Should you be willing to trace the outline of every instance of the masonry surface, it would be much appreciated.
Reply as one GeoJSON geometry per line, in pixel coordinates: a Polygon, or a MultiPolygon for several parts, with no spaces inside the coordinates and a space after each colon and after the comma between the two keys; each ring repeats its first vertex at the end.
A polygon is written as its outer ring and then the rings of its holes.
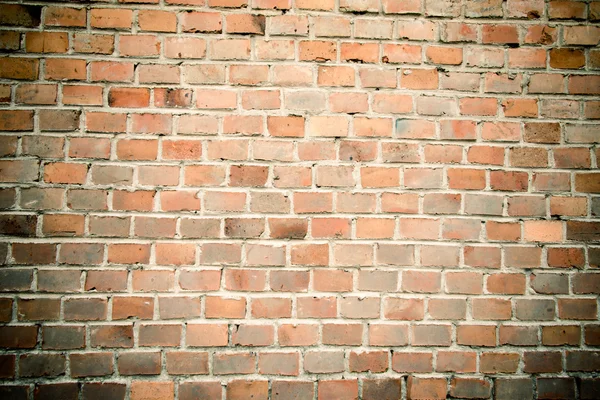
{"type": "Polygon", "coordinates": [[[40,1],[0,3],[0,398],[38,400],[345,399],[600,399],[600,324],[597,317],[600,288],[600,2],[524,0],[168,0],[40,1]]]}

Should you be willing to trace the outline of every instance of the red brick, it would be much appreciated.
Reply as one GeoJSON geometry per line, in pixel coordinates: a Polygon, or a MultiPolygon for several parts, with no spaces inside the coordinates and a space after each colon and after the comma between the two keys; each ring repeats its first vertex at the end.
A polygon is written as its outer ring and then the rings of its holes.
{"type": "Polygon", "coordinates": [[[560,319],[575,320],[587,320],[594,319],[597,312],[597,307],[596,302],[591,299],[584,299],[566,298],[564,299],[559,299],[558,304],[558,315],[560,319]]]}
{"type": "Polygon", "coordinates": [[[317,1],[313,0],[298,0],[298,4],[295,5],[300,9],[317,10],[333,10],[335,5],[334,1],[328,0],[324,2],[317,1]]]}
{"type": "Polygon", "coordinates": [[[34,80],[38,78],[39,74],[39,61],[35,59],[23,58],[16,58],[0,57],[0,78],[7,79],[34,80]]]}
{"type": "Polygon", "coordinates": [[[228,298],[213,296],[205,298],[205,305],[206,309],[205,314],[206,318],[244,318],[246,311],[246,302],[245,298],[228,298]]]}
{"type": "Polygon", "coordinates": [[[317,61],[322,62],[332,60],[336,57],[336,47],[334,42],[326,41],[301,41],[299,44],[299,56],[301,61],[317,61]]]}
{"type": "Polygon", "coordinates": [[[396,212],[401,213],[416,214],[418,211],[418,197],[416,194],[406,193],[399,194],[395,193],[383,193],[382,198],[382,211],[387,212],[396,212]]]}
{"type": "Polygon", "coordinates": [[[132,278],[133,290],[136,291],[167,291],[171,290],[174,284],[174,271],[156,270],[157,271],[149,270],[137,270],[133,272],[132,278]]]}
{"type": "Polygon", "coordinates": [[[413,376],[408,377],[407,385],[408,399],[445,399],[447,391],[447,380],[444,378],[420,378],[413,376]]]}
{"type": "Polygon", "coordinates": [[[266,283],[266,272],[259,270],[231,269],[227,269],[224,274],[225,278],[225,289],[232,291],[263,291],[266,283]]]}
{"type": "Polygon", "coordinates": [[[88,271],[85,284],[85,290],[94,290],[100,292],[127,291],[127,271],[88,271]]]}
{"type": "Polygon", "coordinates": [[[112,318],[115,320],[127,319],[131,317],[135,317],[141,319],[152,319],[154,312],[154,299],[150,297],[114,297],[113,301],[112,318]]]}
{"type": "Polygon", "coordinates": [[[154,346],[169,347],[178,346],[181,340],[181,324],[174,325],[168,324],[144,324],[139,326],[139,346],[143,347],[146,346],[154,346]]]}
{"type": "Polygon", "coordinates": [[[472,314],[475,319],[484,320],[507,320],[511,318],[512,312],[510,300],[495,298],[479,298],[473,299],[472,306],[472,314]]]}
{"type": "Polygon", "coordinates": [[[86,67],[86,61],[82,59],[65,59],[53,58],[51,59],[46,59],[46,63],[45,78],[48,80],[85,80],[87,76],[86,67]]]}
{"type": "Polygon", "coordinates": [[[175,297],[169,296],[161,296],[159,299],[159,312],[161,319],[174,319],[185,318],[189,319],[201,316],[201,303],[200,298],[188,297],[183,297],[179,296],[175,297]]]}
{"type": "Polygon", "coordinates": [[[17,87],[15,95],[16,96],[15,101],[22,104],[40,104],[49,105],[56,104],[57,88],[55,85],[40,85],[22,84],[17,87]]]}
{"type": "Polygon", "coordinates": [[[202,245],[201,250],[201,264],[238,264],[241,260],[241,246],[238,244],[207,243],[202,245]]]}
{"type": "Polygon", "coordinates": [[[0,111],[0,129],[4,131],[11,131],[22,130],[29,131],[33,129],[33,111],[17,110],[13,111],[5,110],[0,111]]]}
{"type": "Polygon", "coordinates": [[[449,392],[451,396],[471,398],[478,397],[485,398],[490,397],[492,390],[492,385],[488,380],[475,378],[461,378],[455,377],[450,382],[450,390],[449,392]]]}
{"type": "Polygon", "coordinates": [[[116,9],[104,9],[96,8],[91,10],[90,15],[90,23],[93,28],[116,29],[124,29],[131,28],[132,23],[133,11],[125,9],[120,10],[116,9]]]}
{"type": "Polygon", "coordinates": [[[334,318],[337,314],[337,306],[335,298],[331,297],[299,297],[297,300],[297,313],[299,318],[334,318]]]}
{"type": "Polygon", "coordinates": [[[149,106],[150,90],[143,88],[110,88],[108,100],[111,107],[143,108],[149,106]]]}
{"type": "Polygon", "coordinates": [[[55,244],[45,243],[12,243],[12,255],[16,264],[51,264],[55,261],[57,247],[55,244]]]}
{"type": "Polygon", "coordinates": [[[200,382],[181,382],[179,385],[179,398],[182,400],[191,400],[199,398],[218,398],[222,396],[222,388],[220,382],[216,381],[204,381],[200,382]]]}
{"type": "Polygon", "coordinates": [[[278,341],[281,346],[305,346],[316,345],[318,338],[318,325],[314,324],[281,324],[278,329],[278,341]]]}
{"type": "Polygon", "coordinates": [[[488,276],[487,283],[488,292],[499,294],[524,294],[525,290],[525,275],[513,273],[499,273],[488,276]]]}
{"type": "Polygon", "coordinates": [[[351,292],[353,285],[353,274],[349,271],[338,269],[334,269],[332,270],[317,270],[313,272],[313,287],[316,291],[329,292],[351,292]]]}
{"type": "Polygon", "coordinates": [[[448,293],[459,294],[481,294],[483,286],[483,278],[481,273],[466,271],[464,272],[446,272],[446,290],[448,293]]]}
{"type": "Polygon", "coordinates": [[[515,373],[518,367],[520,357],[518,353],[494,353],[490,352],[480,354],[480,372],[485,373],[515,373]]]}
{"type": "Polygon", "coordinates": [[[180,70],[178,66],[174,65],[143,64],[138,67],[140,83],[170,83],[172,84],[180,82],[180,70]]]}
{"type": "Polygon", "coordinates": [[[75,383],[45,383],[45,384],[37,384],[34,390],[34,394],[35,398],[56,398],[71,399],[73,400],[78,398],[79,386],[75,383]]]}
{"type": "Polygon", "coordinates": [[[492,347],[496,346],[496,327],[493,325],[461,325],[457,327],[457,343],[462,345],[471,346],[479,346],[492,347]]]}
{"type": "Polygon", "coordinates": [[[352,345],[360,345],[362,341],[363,326],[359,324],[346,323],[340,324],[331,323],[333,324],[324,324],[322,328],[322,343],[328,345],[343,345],[347,346],[352,345]]]}
{"type": "Polygon", "coordinates": [[[157,31],[162,32],[175,32],[177,23],[176,18],[176,14],[171,12],[154,10],[140,10],[138,13],[138,25],[141,30],[157,31]]]}
{"type": "Polygon", "coordinates": [[[533,346],[537,345],[538,329],[536,326],[522,326],[500,325],[499,332],[499,341],[500,345],[507,344],[519,346],[533,346]]]}
{"type": "Polygon", "coordinates": [[[17,349],[31,349],[35,346],[37,341],[38,327],[33,325],[31,326],[4,326],[0,327],[0,342],[4,348],[17,349]]]}
{"type": "Polygon", "coordinates": [[[64,301],[64,316],[65,320],[78,321],[93,321],[106,319],[107,313],[107,300],[104,298],[72,298],[64,301]]]}
{"type": "Polygon", "coordinates": [[[188,324],[186,335],[186,342],[188,346],[198,346],[202,347],[219,346],[226,346],[228,342],[228,329],[226,324],[207,324],[203,323],[201,324],[188,324]]]}
{"type": "Polygon", "coordinates": [[[364,187],[378,188],[385,187],[391,187],[399,185],[399,170],[395,168],[371,167],[363,167],[360,171],[361,178],[361,182],[364,187]]]}
{"type": "Polygon", "coordinates": [[[294,376],[299,375],[299,364],[300,362],[298,353],[260,353],[258,363],[259,373],[271,375],[294,376]]]}
{"type": "Polygon", "coordinates": [[[423,245],[421,248],[421,266],[458,266],[459,256],[459,248],[455,246],[434,246],[436,245],[427,246],[423,245]]]}
{"type": "Polygon", "coordinates": [[[300,381],[296,380],[292,381],[288,381],[274,380],[271,385],[272,398],[275,400],[281,400],[289,398],[293,398],[293,396],[297,396],[299,398],[310,398],[314,397],[314,383],[311,381],[300,381]]]}
{"type": "Polygon", "coordinates": [[[272,291],[291,292],[300,292],[308,290],[309,279],[309,275],[308,271],[272,271],[270,274],[270,286],[272,291]]]}
{"type": "Polygon", "coordinates": [[[383,311],[385,319],[402,320],[422,320],[424,317],[424,303],[422,299],[410,298],[387,298],[384,302],[384,307],[383,311]]]}
{"type": "Polygon", "coordinates": [[[388,368],[388,360],[389,356],[387,351],[375,351],[361,352],[351,351],[349,359],[350,370],[354,372],[374,372],[372,373],[385,372],[388,368]]]}
{"type": "Polygon", "coordinates": [[[451,298],[447,299],[430,299],[428,303],[428,311],[432,318],[439,320],[460,320],[466,318],[466,309],[467,307],[465,299],[454,299],[451,298]]]}
{"type": "Polygon", "coordinates": [[[399,352],[395,351],[392,358],[392,369],[397,372],[421,373],[432,372],[433,370],[433,357],[432,353],[422,352],[399,352]]]}
{"type": "Polygon", "coordinates": [[[174,382],[165,382],[143,381],[133,381],[131,385],[131,400],[140,400],[153,397],[157,397],[161,399],[170,400],[174,399],[174,382]]]}
{"type": "Polygon", "coordinates": [[[268,400],[268,381],[264,380],[232,380],[227,385],[227,400],[239,400],[251,398],[259,400],[268,400]]]}
{"type": "MultiPolygon", "coordinates": [[[[117,362],[119,374],[124,375],[156,375],[160,374],[161,362],[160,352],[127,352],[119,355],[117,362]]],[[[139,389],[142,390],[141,386],[139,389]]]]}
{"type": "Polygon", "coordinates": [[[203,32],[209,33],[210,32],[221,32],[222,28],[222,19],[220,13],[212,12],[201,12],[189,11],[181,15],[181,20],[182,30],[185,32],[192,32],[196,33],[203,32]]]}
{"type": "Polygon", "coordinates": [[[81,377],[102,376],[111,375],[113,372],[113,354],[108,352],[104,352],[100,353],[87,353],[71,354],[70,359],[71,376],[81,378],[81,377]]]}
{"type": "Polygon", "coordinates": [[[212,291],[218,290],[221,284],[221,271],[219,270],[205,269],[207,270],[182,270],[179,276],[179,285],[184,290],[189,290],[212,291]]]}
{"type": "Polygon", "coordinates": [[[454,65],[458,65],[462,63],[463,57],[463,52],[462,48],[451,47],[431,46],[426,47],[426,53],[427,61],[433,64],[454,65]]]}
{"type": "Polygon", "coordinates": [[[59,354],[28,354],[22,355],[19,359],[19,373],[21,377],[38,377],[48,377],[50,378],[59,376],[64,374],[66,369],[66,359],[65,355],[59,354]]]}
{"type": "Polygon", "coordinates": [[[51,6],[46,9],[44,21],[44,25],[49,26],[83,27],[85,27],[86,19],[86,10],[82,8],[72,8],[51,6]]]}
{"type": "MultiPolygon", "coordinates": [[[[77,270],[40,270],[38,273],[38,290],[41,292],[77,292],[81,290],[81,271],[77,270]]],[[[3,275],[9,280],[8,287],[21,286],[22,289],[25,284],[28,289],[31,282],[31,276],[27,270],[21,270],[13,277],[8,274],[3,275]],[[14,278],[15,281],[9,282],[14,278]]]]}
{"type": "Polygon", "coordinates": [[[375,43],[360,43],[342,42],[341,45],[340,56],[341,60],[347,62],[370,63],[377,63],[379,60],[379,46],[375,43]]]}
{"type": "Polygon", "coordinates": [[[358,381],[354,379],[353,380],[347,379],[349,380],[322,380],[318,382],[318,400],[332,399],[334,398],[342,400],[358,399],[358,381]]]}
{"type": "Polygon", "coordinates": [[[476,365],[477,355],[475,352],[465,351],[438,351],[437,357],[436,370],[439,372],[447,372],[470,373],[476,372],[476,365]]]}
{"type": "MultiPolygon", "coordinates": [[[[359,74],[361,85],[362,87],[371,88],[383,87],[394,88],[397,86],[397,71],[392,69],[365,68],[359,68],[359,74]]],[[[404,95],[397,95],[385,93],[379,93],[374,95],[374,105],[377,109],[373,108],[378,112],[386,112],[381,109],[387,106],[388,107],[393,107],[397,110],[405,110],[409,108],[412,109],[412,105],[407,101],[411,98],[404,95]],[[401,104],[396,104],[392,105],[388,104],[386,100],[395,99],[393,98],[403,99],[406,101],[401,104]]]]}
{"type": "Polygon", "coordinates": [[[60,312],[60,299],[42,298],[34,298],[30,299],[20,298],[17,304],[17,315],[19,321],[29,321],[46,320],[48,321],[57,320],[60,312]]]}
{"type": "Polygon", "coordinates": [[[290,299],[280,298],[259,298],[253,300],[251,306],[251,313],[254,318],[290,318],[292,314],[292,307],[290,299]]]}
{"type": "Polygon", "coordinates": [[[91,132],[116,133],[125,132],[126,128],[126,114],[112,114],[101,112],[86,112],[86,130],[91,132]]]}
{"type": "Polygon", "coordinates": [[[458,146],[446,145],[426,145],[424,149],[425,151],[425,161],[433,163],[447,163],[451,164],[460,162],[462,159],[462,147],[458,146]]]}
{"type": "Polygon", "coordinates": [[[246,60],[250,59],[250,41],[247,39],[225,39],[221,40],[215,40],[211,42],[208,52],[210,58],[214,60],[246,60]]]}

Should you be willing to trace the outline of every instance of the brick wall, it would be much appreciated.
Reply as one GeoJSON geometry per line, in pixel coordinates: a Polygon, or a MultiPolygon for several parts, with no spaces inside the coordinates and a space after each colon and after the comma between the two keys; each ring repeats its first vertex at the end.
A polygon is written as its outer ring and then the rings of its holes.
{"type": "Polygon", "coordinates": [[[600,399],[600,325],[597,318],[600,287],[600,147],[600,1],[486,0],[159,0],[27,1],[0,4],[0,345],[0,397],[4,399],[281,399],[433,399],[444,398],[545,399],[600,399]]]}

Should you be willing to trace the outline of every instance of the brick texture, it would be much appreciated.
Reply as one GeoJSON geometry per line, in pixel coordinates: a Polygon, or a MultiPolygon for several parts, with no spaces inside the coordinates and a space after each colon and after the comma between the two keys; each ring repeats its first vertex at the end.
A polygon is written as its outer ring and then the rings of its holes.
{"type": "Polygon", "coordinates": [[[281,399],[600,399],[600,318],[600,2],[587,0],[174,0],[0,1],[0,399],[281,399]]]}

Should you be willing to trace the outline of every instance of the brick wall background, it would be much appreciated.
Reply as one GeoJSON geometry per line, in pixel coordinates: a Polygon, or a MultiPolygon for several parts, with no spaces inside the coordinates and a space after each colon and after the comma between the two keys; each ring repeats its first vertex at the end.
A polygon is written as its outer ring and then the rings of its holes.
{"type": "Polygon", "coordinates": [[[600,290],[600,148],[600,1],[522,0],[178,0],[36,1],[0,4],[0,321],[0,396],[4,399],[322,399],[433,399],[444,398],[547,399],[600,399],[600,329],[597,298],[600,290]]]}

